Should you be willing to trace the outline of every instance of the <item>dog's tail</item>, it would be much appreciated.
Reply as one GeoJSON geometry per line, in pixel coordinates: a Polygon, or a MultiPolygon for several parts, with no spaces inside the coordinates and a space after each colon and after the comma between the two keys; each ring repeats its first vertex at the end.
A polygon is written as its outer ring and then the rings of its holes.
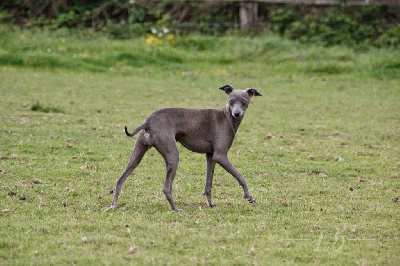
{"type": "Polygon", "coordinates": [[[131,133],[129,133],[127,128],[125,125],[125,134],[130,137],[132,137],[136,134],[142,129],[146,128],[146,126],[147,125],[143,124],[137,128],[131,133]]]}

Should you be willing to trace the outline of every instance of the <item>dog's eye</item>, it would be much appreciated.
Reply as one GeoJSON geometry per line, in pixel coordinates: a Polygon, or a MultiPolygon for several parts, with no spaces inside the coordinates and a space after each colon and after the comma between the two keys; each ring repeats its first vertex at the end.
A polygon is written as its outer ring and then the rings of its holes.
{"type": "Polygon", "coordinates": [[[245,99],[241,100],[242,104],[246,105],[248,103],[247,100],[243,100],[245,99]]]}
{"type": "Polygon", "coordinates": [[[229,99],[229,104],[232,104],[230,105],[234,104],[235,101],[232,99],[230,101],[229,99]]]}

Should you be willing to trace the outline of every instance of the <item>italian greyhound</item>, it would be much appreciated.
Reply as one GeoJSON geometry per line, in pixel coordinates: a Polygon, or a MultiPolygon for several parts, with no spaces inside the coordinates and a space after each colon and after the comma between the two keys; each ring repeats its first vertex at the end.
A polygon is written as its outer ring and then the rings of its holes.
{"type": "Polygon", "coordinates": [[[252,96],[262,96],[259,92],[253,88],[249,88],[245,90],[234,90],[231,85],[226,85],[219,88],[225,92],[228,96],[228,102],[222,109],[202,109],[168,108],[158,110],[146,118],[145,122],[130,134],[125,126],[125,134],[131,137],[139,132],[131,157],[125,171],[117,181],[112,203],[110,208],[116,208],[119,195],[123,184],[127,178],[138,165],[146,152],[153,146],[162,156],[166,165],[166,179],[162,190],[174,211],[180,211],[176,206],[172,197],[172,185],[177,169],[179,158],[176,141],[180,142],[186,148],[194,152],[206,154],[207,163],[205,189],[203,193],[206,197],[207,203],[209,207],[215,207],[211,200],[211,193],[214,169],[216,162],[235,178],[244,191],[244,197],[251,203],[256,202],[250,194],[245,180],[242,176],[229,161],[227,154],[233,142],[236,133],[252,96]]]}

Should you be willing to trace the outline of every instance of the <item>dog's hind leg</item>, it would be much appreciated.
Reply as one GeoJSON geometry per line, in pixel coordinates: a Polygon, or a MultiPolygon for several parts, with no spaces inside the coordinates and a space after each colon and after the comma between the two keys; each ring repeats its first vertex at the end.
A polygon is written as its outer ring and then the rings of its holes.
{"type": "Polygon", "coordinates": [[[173,210],[174,211],[182,211],[177,208],[174,202],[172,195],[172,187],[173,181],[175,177],[179,161],[179,156],[174,137],[168,140],[164,139],[159,141],[157,146],[155,143],[155,147],[164,159],[166,166],[166,177],[162,191],[165,195],[173,210]]]}
{"type": "Polygon", "coordinates": [[[123,184],[127,178],[139,164],[147,150],[148,150],[150,146],[146,145],[145,133],[141,132],[135,144],[134,149],[127,166],[126,169],[119,179],[117,180],[112,203],[110,208],[116,208],[119,195],[123,184]]]}

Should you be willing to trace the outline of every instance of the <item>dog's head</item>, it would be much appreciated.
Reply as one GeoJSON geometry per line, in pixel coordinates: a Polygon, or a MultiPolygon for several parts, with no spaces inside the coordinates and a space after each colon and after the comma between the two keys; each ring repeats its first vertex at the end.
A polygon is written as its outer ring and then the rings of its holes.
{"type": "Polygon", "coordinates": [[[232,86],[230,85],[226,85],[219,88],[219,89],[223,90],[228,96],[228,101],[229,111],[233,118],[239,118],[243,117],[246,110],[249,104],[251,97],[256,96],[262,96],[258,91],[252,88],[249,88],[245,90],[234,90],[232,86]]]}

